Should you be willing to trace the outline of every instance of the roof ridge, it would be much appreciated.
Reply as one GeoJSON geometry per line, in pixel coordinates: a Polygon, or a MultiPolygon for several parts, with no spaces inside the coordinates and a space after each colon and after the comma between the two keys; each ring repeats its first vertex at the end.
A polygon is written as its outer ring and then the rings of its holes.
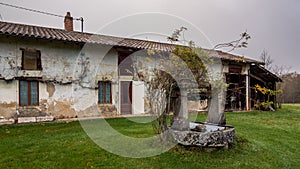
{"type": "Polygon", "coordinates": [[[110,35],[101,34],[88,32],[70,31],[64,30],[64,29],[49,27],[37,25],[33,25],[22,23],[8,22],[4,21],[0,21],[0,23],[9,24],[17,25],[21,26],[32,27],[33,29],[36,28],[49,29],[47,30],[63,31],[63,32],[68,34],[71,33],[75,33],[82,34],[82,33],[86,35],[95,36],[102,36],[110,38],[119,38],[123,40],[132,40],[143,41],[156,43],[170,45],[175,45],[184,46],[184,45],[168,43],[166,42],[158,42],[154,40],[148,40],[136,38],[125,37],[121,37],[110,35]]]}

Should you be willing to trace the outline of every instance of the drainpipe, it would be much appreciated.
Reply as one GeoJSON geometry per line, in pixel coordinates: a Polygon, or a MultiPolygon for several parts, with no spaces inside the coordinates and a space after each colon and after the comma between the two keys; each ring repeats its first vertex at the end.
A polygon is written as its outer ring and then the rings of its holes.
{"type": "MultiPolygon", "coordinates": [[[[18,42],[16,41],[15,53],[16,57],[16,74],[14,80],[15,78],[15,81],[18,76],[18,72],[19,68],[18,67],[18,57],[17,52],[18,42]]],[[[16,114],[19,115],[20,113],[19,114],[18,99],[18,80],[16,83],[16,114]]]]}
{"type": "Polygon", "coordinates": [[[246,108],[248,111],[251,110],[251,103],[250,99],[251,101],[250,97],[251,99],[251,95],[250,80],[250,66],[247,72],[246,81],[246,108]]]}

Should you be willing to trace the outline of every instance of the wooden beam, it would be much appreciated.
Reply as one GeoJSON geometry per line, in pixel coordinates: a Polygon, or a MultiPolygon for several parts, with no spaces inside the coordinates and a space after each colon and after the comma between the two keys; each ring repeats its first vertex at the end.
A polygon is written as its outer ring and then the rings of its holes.
{"type": "Polygon", "coordinates": [[[262,79],[250,73],[250,77],[254,78],[262,82],[266,85],[266,82],[262,79]]]}

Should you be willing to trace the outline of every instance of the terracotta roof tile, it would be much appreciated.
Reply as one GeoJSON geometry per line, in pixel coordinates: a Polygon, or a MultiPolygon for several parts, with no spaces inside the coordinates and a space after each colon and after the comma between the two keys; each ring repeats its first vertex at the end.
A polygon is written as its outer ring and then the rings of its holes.
{"type": "MultiPolygon", "coordinates": [[[[93,43],[107,45],[123,47],[135,48],[140,49],[151,49],[169,52],[173,51],[175,47],[173,44],[157,42],[137,39],[125,38],[94,34],[88,33],[84,33],[73,31],[68,31],[61,29],[57,29],[45,27],[29,25],[12,23],[4,22],[0,22],[0,35],[7,35],[23,37],[30,37],[49,40],[55,40],[72,42],[83,43],[93,43]]],[[[219,51],[203,49],[207,52],[212,52],[217,53],[216,56],[224,60],[242,61],[246,62],[250,62],[262,63],[255,60],[235,55],[219,51]]]]}
{"type": "Polygon", "coordinates": [[[244,62],[251,63],[263,64],[264,63],[253,59],[247,58],[243,56],[240,56],[225,52],[217,50],[205,49],[204,48],[204,52],[208,53],[211,56],[219,58],[223,60],[233,61],[238,62],[242,62],[240,63],[244,62]]]}

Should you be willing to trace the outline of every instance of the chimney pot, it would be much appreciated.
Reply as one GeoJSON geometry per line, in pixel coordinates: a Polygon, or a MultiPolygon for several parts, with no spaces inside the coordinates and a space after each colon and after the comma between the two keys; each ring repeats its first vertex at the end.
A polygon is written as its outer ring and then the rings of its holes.
{"type": "Polygon", "coordinates": [[[73,16],[72,18],[70,12],[67,12],[67,13],[64,20],[64,26],[66,27],[64,27],[66,31],[73,31],[73,16]]]}

